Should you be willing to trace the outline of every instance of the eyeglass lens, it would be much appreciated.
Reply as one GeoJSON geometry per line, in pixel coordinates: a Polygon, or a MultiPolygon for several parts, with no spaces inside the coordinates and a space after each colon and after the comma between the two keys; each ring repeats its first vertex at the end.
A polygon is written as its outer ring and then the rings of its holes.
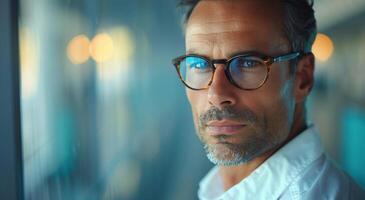
{"type": "MultiPolygon", "coordinates": [[[[246,89],[254,89],[259,87],[265,81],[267,74],[267,68],[264,61],[260,58],[255,56],[238,56],[229,61],[228,66],[228,72],[230,77],[235,84],[241,88],[246,89]]],[[[213,75],[214,71],[214,66],[207,60],[203,58],[196,56],[186,56],[180,63],[179,68],[179,72],[184,83],[190,87],[194,89],[202,89],[208,87],[213,75]]]]}

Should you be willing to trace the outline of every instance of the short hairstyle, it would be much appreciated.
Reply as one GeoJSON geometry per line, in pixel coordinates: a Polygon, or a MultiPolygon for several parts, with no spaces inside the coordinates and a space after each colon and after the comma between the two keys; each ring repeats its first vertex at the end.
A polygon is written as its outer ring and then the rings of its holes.
{"type": "MultiPolygon", "coordinates": [[[[283,16],[283,31],[285,35],[289,41],[291,45],[292,51],[299,51],[307,53],[310,52],[317,32],[316,20],[314,15],[313,4],[313,0],[280,0],[282,3],[283,16]]],[[[183,17],[183,21],[184,25],[186,25],[194,8],[202,0],[181,0],[178,6],[183,7],[184,16],[183,17]]]]}

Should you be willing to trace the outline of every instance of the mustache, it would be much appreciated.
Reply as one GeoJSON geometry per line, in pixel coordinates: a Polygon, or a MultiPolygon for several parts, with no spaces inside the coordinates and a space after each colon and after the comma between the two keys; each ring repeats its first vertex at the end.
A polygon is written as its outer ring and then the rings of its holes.
{"type": "Polygon", "coordinates": [[[206,125],[209,121],[217,120],[217,121],[225,119],[230,120],[246,123],[244,124],[252,124],[256,122],[257,120],[257,116],[252,111],[247,108],[242,109],[238,111],[239,110],[236,110],[231,107],[224,107],[220,109],[216,107],[211,107],[211,108],[199,116],[199,122],[201,127],[206,125]]]}

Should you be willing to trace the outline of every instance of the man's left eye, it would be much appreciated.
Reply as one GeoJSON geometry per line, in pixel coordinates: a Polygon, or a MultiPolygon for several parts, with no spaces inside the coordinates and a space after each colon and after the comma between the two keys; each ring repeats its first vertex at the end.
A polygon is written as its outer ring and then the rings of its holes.
{"type": "Polygon", "coordinates": [[[239,59],[239,61],[238,59],[236,63],[235,61],[235,65],[237,65],[237,67],[242,68],[252,68],[260,66],[261,63],[258,61],[254,59],[239,59]]]}
{"type": "Polygon", "coordinates": [[[250,69],[259,67],[263,64],[258,60],[260,59],[252,58],[243,57],[239,57],[235,59],[231,62],[231,66],[243,69],[250,69]]]}
{"type": "Polygon", "coordinates": [[[261,63],[255,60],[244,60],[241,65],[243,66],[241,67],[249,68],[257,66],[261,63]]]}

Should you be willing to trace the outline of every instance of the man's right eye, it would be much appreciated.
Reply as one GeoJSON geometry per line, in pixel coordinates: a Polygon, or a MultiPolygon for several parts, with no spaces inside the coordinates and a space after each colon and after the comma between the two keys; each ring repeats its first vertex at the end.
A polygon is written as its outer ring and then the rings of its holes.
{"type": "Polygon", "coordinates": [[[203,59],[194,57],[190,57],[186,58],[186,66],[187,66],[189,70],[196,72],[205,72],[210,70],[208,63],[208,62],[203,59]]]}
{"type": "Polygon", "coordinates": [[[187,65],[191,68],[203,69],[207,67],[207,64],[203,62],[200,62],[196,63],[190,63],[187,65]]]}
{"type": "Polygon", "coordinates": [[[192,63],[188,65],[190,67],[188,67],[190,72],[195,73],[206,73],[211,71],[211,68],[207,65],[209,64],[205,63],[201,62],[202,63],[192,63]]]}

